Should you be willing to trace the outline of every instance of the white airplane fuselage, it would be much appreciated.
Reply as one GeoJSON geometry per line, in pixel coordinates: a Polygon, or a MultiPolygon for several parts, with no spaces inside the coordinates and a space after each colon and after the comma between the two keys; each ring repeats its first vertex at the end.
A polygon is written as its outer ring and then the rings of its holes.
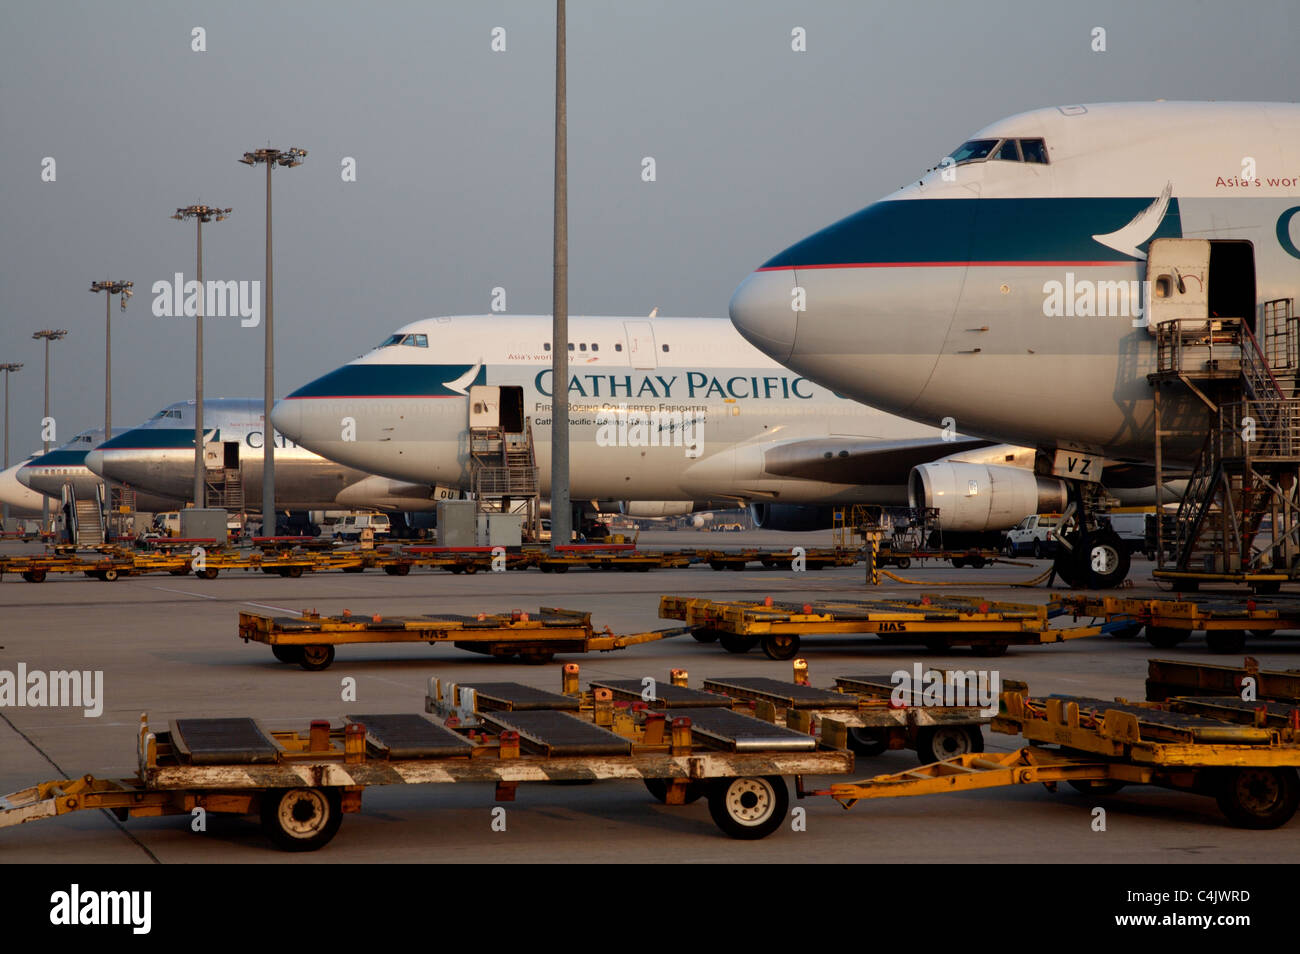
{"type": "MultiPolygon", "coordinates": [[[[942,428],[919,425],[844,398],[779,366],[741,338],[726,319],[577,317],[569,318],[570,483],[573,500],[701,501],[721,499],[825,504],[854,501],[906,504],[907,465],[883,478],[869,472],[861,481],[807,470],[812,463],[840,459],[874,441],[932,441],[941,448],[942,428]],[[773,462],[798,454],[801,476],[791,476],[792,467],[773,462]],[[644,431],[635,430],[640,419],[651,421],[644,431]]],[[[477,315],[425,319],[403,327],[387,343],[294,392],[276,404],[272,420],[279,431],[327,458],[394,478],[464,489],[470,488],[469,424],[471,393],[476,386],[519,388],[523,413],[532,427],[542,495],[549,494],[552,393],[550,316],[477,315]]],[[[945,456],[938,448],[926,460],[945,456]]]]}
{"type": "MultiPolygon", "coordinates": [[[[923,178],[784,250],[745,279],[733,295],[729,313],[740,332],[773,359],[828,388],[927,424],[951,418],[963,433],[1045,449],[1072,448],[1126,461],[1150,463],[1155,455],[1153,389],[1146,376],[1158,366],[1154,331],[1170,289],[1201,295],[1199,317],[1239,317],[1262,329],[1265,302],[1300,296],[1300,106],[1293,104],[1157,103],[1045,108],[994,122],[923,178]],[[1154,239],[1205,240],[1209,266],[1167,268],[1147,259],[1154,239]]],[[[1201,448],[1208,422],[1203,404],[1186,389],[1168,389],[1166,458],[1190,463],[1201,448]]],[[[1197,317],[1197,309],[1174,310],[1163,317],[1197,317]]]]}

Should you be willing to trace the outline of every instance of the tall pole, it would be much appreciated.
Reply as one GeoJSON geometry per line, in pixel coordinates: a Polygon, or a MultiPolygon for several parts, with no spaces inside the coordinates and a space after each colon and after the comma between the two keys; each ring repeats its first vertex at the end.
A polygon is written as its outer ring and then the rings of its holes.
{"type": "Polygon", "coordinates": [[[205,218],[200,214],[196,217],[197,237],[197,251],[196,274],[198,286],[198,298],[196,314],[195,398],[195,421],[194,508],[206,507],[204,452],[204,397],[203,326],[205,291],[203,268],[202,224],[205,218]]]}
{"type": "Polygon", "coordinates": [[[204,450],[205,437],[203,327],[206,289],[203,277],[203,248],[202,225],[213,220],[220,222],[230,215],[233,209],[194,205],[186,208],[178,208],[172,218],[180,222],[193,217],[197,223],[196,262],[196,273],[198,292],[196,311],[195,396],[194,472],[193,477],[194,505],[197,508],[206,506],[204,450]]]}
{"type": "MultiPolygon", "coordinates": [[[[50,448],[49,434],[50,406],[50,345],[52,341],[61,339],[68,334],[67,330],[61,329],[45,329],[32,334],[33,339],[44,339],[45,349],[44,413],[41,425],[44,444],[43,452],[48,455],[50,448]]],[[[47,534],[51,532],[49,505],[49,497],[42,494],[42,531],[47,534]]]]}
{"type": "Polygon", "coordinates": [[[111,309],[112,297],[111,293],[106,296],[106,355],[105,400],[105,441],[112,439],[111,426],[111,309]]]}
{"type": "MultiPolygon", "coordinates": [[[[50,350],[51,336],[45,336],[45,369],[44,392],[44,405],[42,425],[43,445],[43,454],[48,454],[50,449],[50,443],[48,439],[48,423],[50,416],[50,350]]],[[[49,509],[49,496],[42,494],[42,532],[48,535],[51,531],[49,509]]]]}
{"type": "Polygon", "coordinates": [[[276,534],[276,522],[272,412],[274,400],[273,293],[272,195],[272,162],[266,162],[266,241],[265,344],[263,458],[262,535],[269,536],[276,534]]]}
{"type": "MultiPolygon", "coordinates": [[[[93,293],[106,292],[106,312],[105,405],[105,441],[112,438],[111,420],[111,302],[113,294],[118,294],[121,308],[124,312],[128,300],[132,295],[133,282],[113,280],[93,281],[89,290],[93,293]]],[[[112,483],[105,478],[104,483],[105,491],[104,512],[102,516],[106,542],[112,501],[112,483]]]]}
{"type": "MultiPolygon", "coordinates": [[[[0,364],[0,368],[5,374],[4,397],[5,405],[4,428],[4,470],[8,470],[10,465],[9,450],[9,438],[10,400],[9,379],[11,372],[19,370],[24,366],[20,363],[6,363],[0,364]]],[[[4,502],[1,519],[7,523],[9,516],[9,504],[4,502]]]]}
{"type": "Polygon", "coordinates": [[[284,150],[269,147],[245,153],[239,161],[251,167],[259,163],[266,163],[266,266],[265,289],[265,364],[264,395],[262,531],[264,535],[273,535],[275,530],[274,449],[274,432],[271,419],[274,401],[273,292],[272,193],[272,167],[276,165],[290,168],[301,164],[308,152],[296,147],[284,150]]]}
{"type": "Polygon", "coordinates": [[[566,102],[566,31],[565,0],[557,0],[556,26],[555,137],[554,185],[552,377],[551,474],[551,509],[552,547],[572,542],[572,517],[569,488],[568,314],[567,309],[567,125],[566,102]]]}

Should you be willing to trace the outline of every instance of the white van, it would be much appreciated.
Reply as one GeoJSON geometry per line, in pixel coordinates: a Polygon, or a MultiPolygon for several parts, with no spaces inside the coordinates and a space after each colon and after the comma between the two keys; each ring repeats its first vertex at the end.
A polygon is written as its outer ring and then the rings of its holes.
{"type": "Polygon", "coordinates": [[[367,529],[372,530],[375,537],[388,536],[392,530],[388,514],[378,513],[357,513],[346,515],[333,525],[333,536],[335,540],[354,541],[359,540],[363,531],[367,529]]]}

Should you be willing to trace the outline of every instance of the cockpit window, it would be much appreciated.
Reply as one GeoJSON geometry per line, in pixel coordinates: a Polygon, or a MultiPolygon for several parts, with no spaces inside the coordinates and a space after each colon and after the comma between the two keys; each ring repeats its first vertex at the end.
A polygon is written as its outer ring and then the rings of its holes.
{"type": "Polygon", "coordinates": [[[1020,144],[1025,162],[1047,164],[1048,158],[1044,139],[1021,139],[1020,144]]]}
{"type": "Polygon", "coordinates": [[[418,347],[428,347],[427,334],[407,334],[395,333],[385,340],[379,347],[383,348],[400,345],[418,347]]]}
{"type": "Polygon", "coordinates": [[[980,161],[987,159],[1005,161],[1048,164],[1048,157],[1044,139],[979,139],[966,142],[951,154],[949,158],[957,164],[980,161]]]}
{"type": "Polygon", "coordinates": [[[1012,161],[1017,162],[1021,161],[1020,152],[1016,139],[1009,139],[1004,141],[1000,147],[992,154],[992,158],[996,160],[1012,161]]]}
{"type": "Polygon", "coordinates": [[[965,142],[951,153],[949,157],[957,164],[985,159],[998,143],[998,139],[978,139],[965,142]]]}

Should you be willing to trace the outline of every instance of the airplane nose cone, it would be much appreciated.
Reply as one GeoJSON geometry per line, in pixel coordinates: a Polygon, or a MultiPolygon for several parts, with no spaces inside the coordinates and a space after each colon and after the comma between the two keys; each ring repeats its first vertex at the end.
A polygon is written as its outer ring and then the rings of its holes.
{"type": "Polygon", "coordinates": [[[302,411],[301,402],[293,400],[279,400],[273,407],[271,416],[272,426],[277,433],[298,444],[302,439],[302,411]]]}
{"type": "Polygon", "coordinates": [[[85,459],[85,466],[93,473],[100,477],[104,477],[103,469],[104,453],[97,449],[87,453],[85,459]]]}
{"type": "Polygon", "coordinates": [[[756,347],[779,363],[784,363],[793,352],[799,314],[793,307],[799,303],[795,297],[797,291],[791,270],[756,271],[744,280],[734,292],[729,305],[730,318],[740,334],[756,347]]]}

